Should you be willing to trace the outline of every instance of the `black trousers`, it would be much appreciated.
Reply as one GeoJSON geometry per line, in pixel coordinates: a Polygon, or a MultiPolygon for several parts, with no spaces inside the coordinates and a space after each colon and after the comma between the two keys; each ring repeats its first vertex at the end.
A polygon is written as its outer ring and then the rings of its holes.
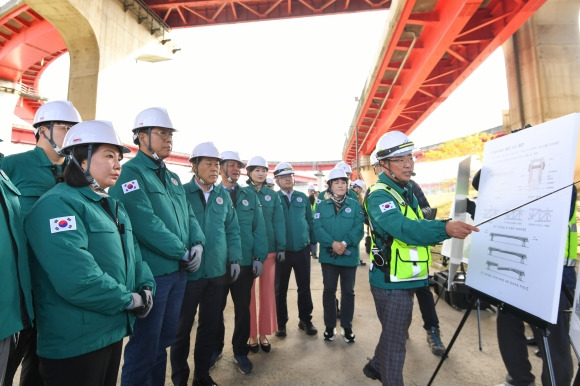
{"type": "Polygon", "coordinates": [[[52,359],[39,357],[40,363],[40,372],[44,380],[44,386],[116,386],[122,351],[122,340],[98,350],[74,357],[62,359],[52,359]]]}
{"type": "Polygon", "coordinates": [[[170,358],[172,370],[172,380],[175,385],[186,385],[190,371],[187,361],[190,349],[190,336],[197,310],[199,305],[199,314],[194,353],[195,375],[199,378],[205,378],[209,376],[209,371],[211,356],[215,348],[215,342],[218,331],[219,316],[221,312],[221,300],[227,287],[228,274],[217,278],[191,280],[187,281],[186,287],[181,310],[176,338],[170,349],[170,358]]]}
{"type": "Polygon", "coordinates": [[[433,327],[439,328],[439,322],[435,307],[433,295],[429,286],[417,288],[415,292],[424,324],[423,326],[426,331],[433,327]]]}
{"type": "Polygon", "coordinates": [[[224,346],[225,328],[223,313],[227,303],[227,298],[228,292],[231,293],[234,309],[235,321],[232,342],[233,352],[235,356],[247,356],[249,351],[248,343],[250,332],[250,311],[251,291],[254,279],[252,266],[241,266],[239,275],[236,281],[229,284],[223,295],[221,312],[218,324],[218,333],[216,343],[216,351],[222,351],[224,346]]]}
{"type": "Polygon", "coordinates": [[[285,251],[285,262],[277,262],[276,267],[276,272],[275,289],[278,327],[284,327],[288,320],[287,293],[291,273],[293,269],[297,285],[298,299],[298,315],[300,320],[306,322],[310,322],[312,318],[313,305],[310,288],[310,277],[311,271],[310,248],[308,245],[300,251],[285,251]]]}
{"type": "MultiPolygon", "coordinates": [[[[524,322],[520,318],[509,313],[499,311],[497,317],[497,333],[500,352],[508,373],[513,379],[512,383],[516,386],[524,386],[533,382],[535,378],[531,371],[532,367],[528,359],[528,349],[526,341],[524,322]]],[[[570,305],[562,292],[560,293],[559,308],[557,323],[549,327],[550,334],[548,341],[555,378],[556,385],[570,385],[573,377],[574,371],[568,334],[569,330],[569,315],[564,312],[570,305]]],[[[534,328],[534,334],[540,350],[544,350],[543,339],[540,329],[534,328]]],[[[549,384],[548,364],[544,362],[541,377],[543,385],[549,384]]]]}
{"type": "Polygon", "coordinates": [[[34,386],[43,385],[43,381],[39,369],[39,359],[36,353],[37,332],[36,328],[29,327],[21,331],[19,337],[17,345],[11,347],[11,351],[9,355],[4,383],[5,386],[12,386],[14,375],[22,362],[22,366],[20,376],[20,386],[34,386]]]}

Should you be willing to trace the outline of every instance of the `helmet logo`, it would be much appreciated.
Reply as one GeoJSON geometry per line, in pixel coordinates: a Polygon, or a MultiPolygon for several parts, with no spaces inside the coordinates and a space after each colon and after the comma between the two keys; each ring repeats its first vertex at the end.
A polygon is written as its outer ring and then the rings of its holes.
{"type": "Polygon", "coordinates": [[[82,141],[82,138],[76,138],[71,142],[75,143],[79,143],[78,142],[82,141]]]}

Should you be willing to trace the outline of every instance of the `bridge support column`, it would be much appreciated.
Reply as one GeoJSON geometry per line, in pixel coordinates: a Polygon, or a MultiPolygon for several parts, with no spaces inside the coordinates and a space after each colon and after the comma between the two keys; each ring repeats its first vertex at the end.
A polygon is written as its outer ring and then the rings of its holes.
{"type": "Polygon", "coordinates": [[[503,45],[505,57],[510,110],[509,114],[508,131],[520,128],[528,123],[536,125],[580,110],[580,33],[579,26],[580,4],[577,0],[549,0],[503,45]]]}
{"type": "MultiPolygon", "coordinates": [[[[102,119],[108,116],[100,112],[98,102],[107,98],[107,93],[112,94],[118,91],[119,84],[112,86],[102,81],[107,78],[101,75],[103,71],[120,61],[132,55],[136,58],[138,50],[155,42],[166,60],[173,54],[169,45],[162,46],[158,39],[164,29],[143,10],[139,11],[142,23],[138,23],[134,14],[125,10],[123,3],[117,0],[24,0],[28,5],[57,28],[65,42],[70,55],[70,68],[68,98],[77,108],[84,120],[94,119],[98,114],[102,119]]],[[[128,7],[132,9],[141,5],[134,1],[128,7]]]]}

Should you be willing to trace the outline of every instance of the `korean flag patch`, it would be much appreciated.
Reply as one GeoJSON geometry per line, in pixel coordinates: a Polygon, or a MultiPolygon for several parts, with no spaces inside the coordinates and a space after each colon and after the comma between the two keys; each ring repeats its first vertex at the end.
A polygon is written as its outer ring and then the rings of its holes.
{"type": "Polygon", "coordinates": [[[138,182],[137,180],[133,180],[122,184],[122,189],[124,194],[126,194],[140,189],[139,186],[138,182]]]}
{"type": "Polygon", "coordinates": [[[389,201],[379,205],[380,210],[384,213],[385,212],[387,211],[395,208],[395,205],[393,201],[389,201]]]}
{"type": "Polygon", "coordinates": [[[56,233],[75,230],[77,229],[75,216],[67,216],[63,217],[54,218],[50,219],[50,225],[51,233],[56,233]]]}

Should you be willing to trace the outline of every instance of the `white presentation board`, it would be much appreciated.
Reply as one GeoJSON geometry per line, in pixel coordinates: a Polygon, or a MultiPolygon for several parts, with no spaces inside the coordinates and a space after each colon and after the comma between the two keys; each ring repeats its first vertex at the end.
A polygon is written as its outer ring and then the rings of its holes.
{"type": "Polygon", "coordinates": [[[475,219],[476,225],[505,212],[509,212],[478,227],[481,231],[472,235],[468,272],[466,284],[473,288],[551,323],[556,323],[561,284],[565,243],[571,203],[571,186],[517,209],[512,209],[559,189],[573,182],[580,114],[574,113],[488,142],[485,146],[475,219]]]}

